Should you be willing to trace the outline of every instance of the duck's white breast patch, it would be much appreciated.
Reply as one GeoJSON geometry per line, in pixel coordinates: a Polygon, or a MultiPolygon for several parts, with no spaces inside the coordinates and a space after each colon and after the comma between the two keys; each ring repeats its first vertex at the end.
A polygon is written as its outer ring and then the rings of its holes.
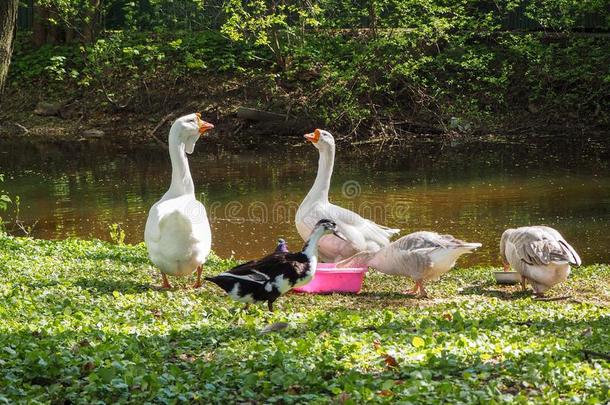
{"type": "Polygon", "coordinates": [[[313,277],[313,273],[309,273],[309,275],[305,277],[300,279],[295,283],[294,287],[300,287],[310,282],[313,277]]]}
{"type": "Polygon", "coordinates": [[[235,283],[233,288],[228,293],[229,296],[233,299],[237,301],[241,298],[239,295],[239,284],[237,283],[235,283]]]}
{"type": "Polygon", "coordinates": [[[317,267],[317,257],[313,257],[309,258],[309,268],[304,277],[298,279],[294,286],[292,287],[300,287],[306,284],[311,281],[315,273],[315,271],[317,267]]]}
{"type": "Polygon", "coordinates": [[[281,275],[277,277],[273,283],[276,288],[280,293],[281,294],[283,294],[292,288],[292,286],[289,279],[283,277],[285,276],[281,275]]]}
{"type": "Polygon", "coordinates": [[[315,273],[315,271],[317,267],[317,257],[313,256],[313,257],[309,258],[309,268],[307,272],[303,278],[299,278],[295,284],[294,287],[299,287],[308,283],[311,281],[315,273]]]}

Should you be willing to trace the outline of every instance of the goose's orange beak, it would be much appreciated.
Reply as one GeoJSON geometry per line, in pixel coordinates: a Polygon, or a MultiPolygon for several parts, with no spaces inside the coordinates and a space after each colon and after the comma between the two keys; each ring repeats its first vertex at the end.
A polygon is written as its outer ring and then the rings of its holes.
{"type": "Polygon", "coordinates": [[[320,130],[318,129],[314,129],[316,130],[312,133],[305,134],[304,137],[308,140],[313,143],[317,143],[319,141],[320,135],[320,130]]]}
{"type": "Polygon", "coordinates": [[[201,118],[201,114],[200,113],[196,113],[197,120],[199,127],[199,133],[202,135],[207,131],[214,128],[214,125],[205,121],[204,122],[201,118]]]}

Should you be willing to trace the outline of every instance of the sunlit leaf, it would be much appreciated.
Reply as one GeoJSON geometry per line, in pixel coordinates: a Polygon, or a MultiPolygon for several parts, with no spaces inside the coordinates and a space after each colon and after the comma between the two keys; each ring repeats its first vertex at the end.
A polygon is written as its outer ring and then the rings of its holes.
{"type": "Polygon", "coordinates": [[[412,345],[417,348],[423,347],[425,344],[425,340],[418,336],[414,336],[412,340],[412,345]]]}

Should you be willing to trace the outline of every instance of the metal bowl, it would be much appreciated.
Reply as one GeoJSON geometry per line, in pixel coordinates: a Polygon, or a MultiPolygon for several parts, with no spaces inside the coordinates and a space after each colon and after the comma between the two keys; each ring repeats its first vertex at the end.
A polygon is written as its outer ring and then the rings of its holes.
{"type": "Polygon", "coordinates": [[[496,271],[498,272],[494,272],[494,276],[498,284],[503,284],[510,285],[517,284],[520,282],[521,278],[520,274],[518,272],[512,271],[496,271]]]}

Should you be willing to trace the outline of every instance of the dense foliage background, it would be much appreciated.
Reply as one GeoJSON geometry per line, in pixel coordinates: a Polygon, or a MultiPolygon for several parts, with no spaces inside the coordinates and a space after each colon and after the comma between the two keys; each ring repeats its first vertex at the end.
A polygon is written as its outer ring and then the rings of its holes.
{"type": "MultiPolygon", "coordinates": [[[[371,130],[392,133],[427,131],[447,132],[516,131],[540,128],[553,129],[560,125],[577,131],[608,125],[610,118],[610,8],[605,0],[497,0],[382,0],[360,1],[332,0],[312,1],[172,0],[124,1],[43,0],[35,4],[46,6],[46,37],[34,26],[34,40],[23,31],[15,52],[11,78],[15,93],[30,83],[37,98],[82,98],[91,103],[91,108],[153,112],[167,107],[167,98],[177,100],[202,88],[224,86],[218,91],[207,90],[218,102],[236,92],[251,105],[307,117],[346,131],[371,130]]],[[[20,24],[28,29],[27,15],[20,24]]]]}

